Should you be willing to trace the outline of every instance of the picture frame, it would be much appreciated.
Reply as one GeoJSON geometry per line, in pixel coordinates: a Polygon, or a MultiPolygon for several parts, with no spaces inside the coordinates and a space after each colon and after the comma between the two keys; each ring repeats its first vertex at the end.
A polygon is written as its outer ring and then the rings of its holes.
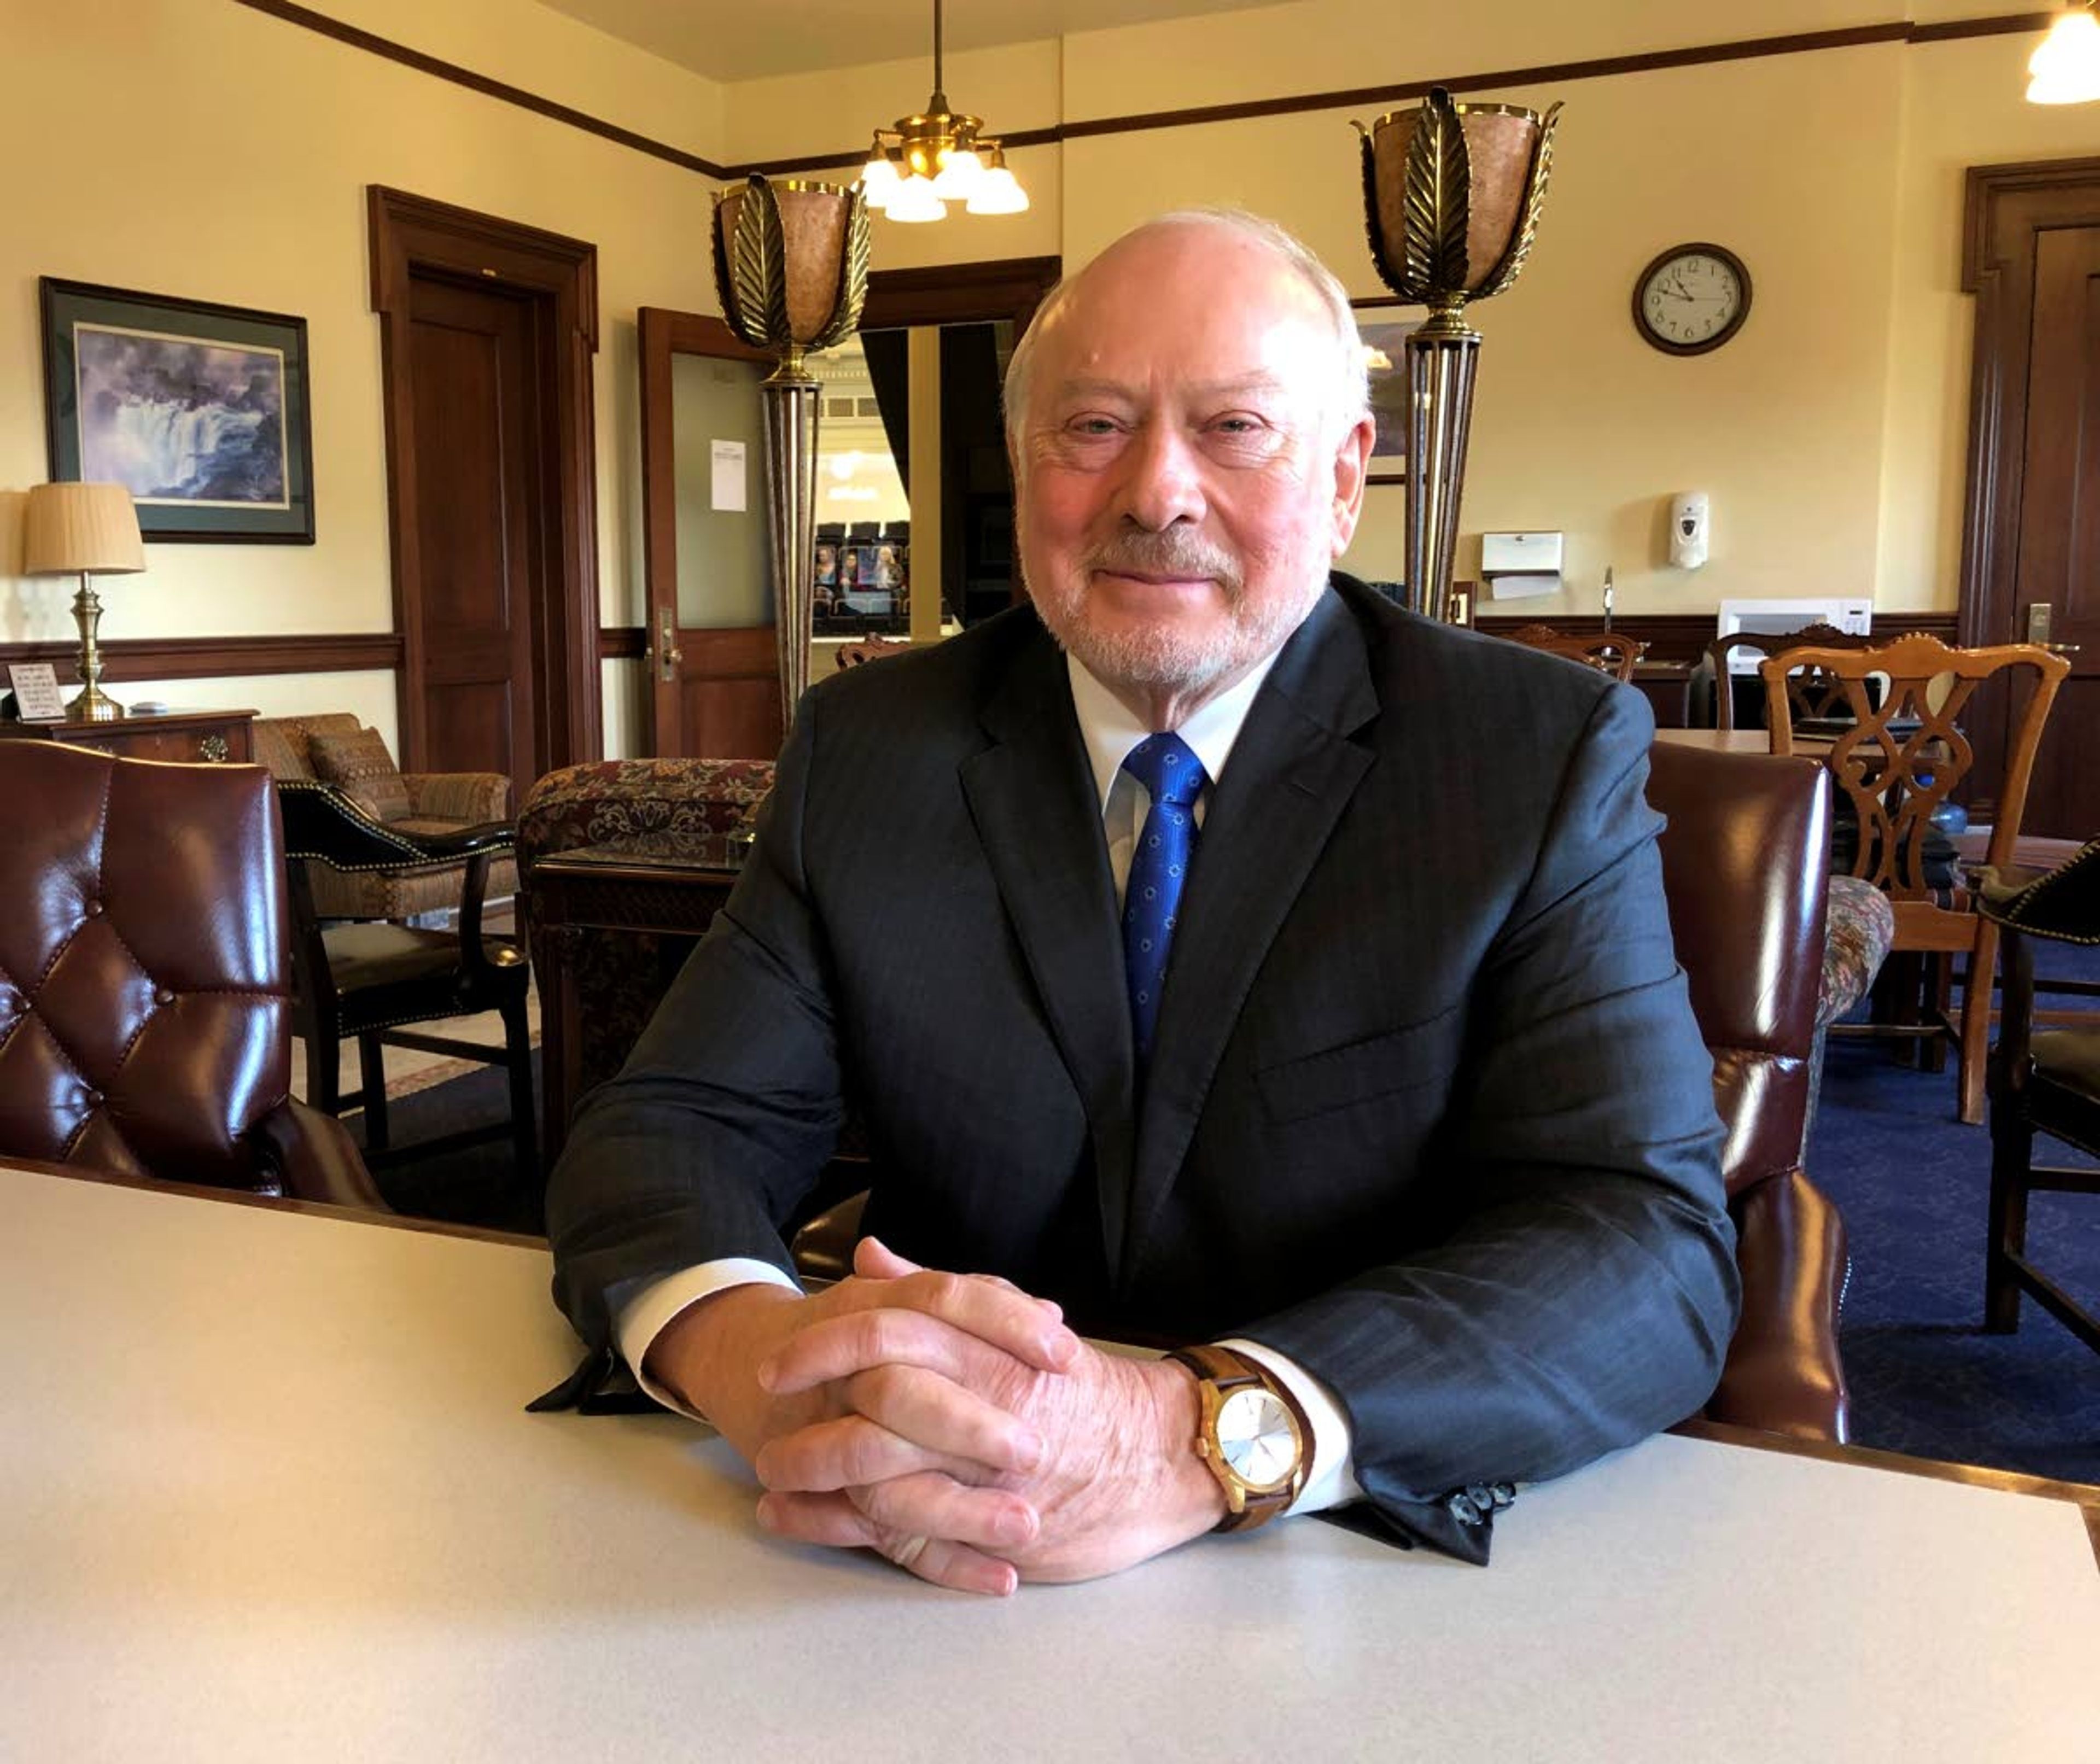
{"type": "Polygon", "coordinates": [[[299,317],[43,276],[39,281],[49,474],[54,480],[121,482],[131,492],[147,540],[313,544],[315,533],[309,353],[306,320],[299,317]]]}
{"type": "MultiPolygon", "coordinates": [[[[1378,429],[1366,480],[1367,484],[1405,484],[1408,436],[1404,340],[1422,321],[1418,319],[1365,321],[1360,315],[1358,327],[1369,359],[1371,408],[1378,429]]],[[[1399,307],[1398,301],[1352,302],[1359,310],[1399,307]]]]}

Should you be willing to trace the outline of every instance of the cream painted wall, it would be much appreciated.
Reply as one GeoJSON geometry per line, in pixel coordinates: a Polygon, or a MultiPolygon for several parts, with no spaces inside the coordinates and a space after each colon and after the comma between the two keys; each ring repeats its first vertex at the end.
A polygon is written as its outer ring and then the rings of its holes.
{"type": "MultiPolygon", "coordinates": [[[[1596,611],[1603,567],[1613,565],[1621,612],[1705,611],[1725,597],[1871,592],[1886,610],[1946,609],[1956,603],[1970,306],[1956,283],[1962,166],[1981,161],[2100,152],[2100,113],[2027,107],[2021,69],[2036,38],[2018,35],[1916,47],[1894,42],[1475,95],[1567,109],[1541,245],[1516,289],[1479,311],[1485,345],[1458,567],[1474,574],[1481,529],[1557,527],[1567,535],[1568,590],[1506,607],[1546,616],[1596,611]],[[1756,291],[1749,324],[1723,351],[1681,360],[1646,348],[1628,322],[1632,280],[1664,245],[1707,237],[1747,258],[1756,291]],[[1665,561],[1668,498],[1695,487],[1713,497],[1714,545],[1703,571],[1674,571],[1665,561]]],[[[1055,115],[1082,119],[1887,21],[1906,10],[1867,0],[1782,0],[1755,13],[1650,0],[1593,0],[1579,8],[1523,1],[1440,15],[1436,33],[1407,33],[1379,0],[1301,0],[1303,3],[1068,37],[1053,71],[1021,49],[985,52],[973,84],[953,73],[951,95],[1009,128],[1055,115]]],[[[1019,165],[1035,202],[1026,230],[1076,266],[1127,227],[1168,206],[1226,201],[1277,216],[1300,232],[1361,297],[1382,293],[1363,245],[1352,115],[1363,108],[1077,139],[1028,155],[1058,162],[1057,179],[1019,165]]],[[[836,75],[733,86],[725,104],[729,152],[737,157],[853,145],[854,126],[892,112],[927,77],[907,61],[836,75]]],[[[877,222],[877,266],[967,261],[1017,252],[986,221],[911,228],[877,222]]],[[[1401,572],[1404,492],[1375,486],[1349,563],[1372,576],[1401,572]]],[[[1974,0],[1914,0],[1910,15],[1938,20],[1988,11],[1974,0]]]]}
{"type": "MultiPolygon", "coordinates": [[[[1575,592],[1525,611],[1590,611],[1603,564],[1616,566],[1623,611],[1705,611],[1724,594],[1873,590],[1886,609],[1953,605],[1965,433],[1969,304],[1956,284],[1961,168],[1970,163],[2100,152],[2100,112],[2033,110],[2018,95],[2028,37],[1771,57],[1493,95],[1568,105],[1542,243],[1520,285],[1480,313],[1486,344],[1463,527],[1560,527],[1575,592]],[[1632,276],[1662,245],[1705,236],[1749,260],[1757,304],[1743,335],[1714,355],[1678,361],[1640,346],[1626,319],[1632,276]],[[1714,561],[1689,577],[1663,563],[1664,499],[1692,487],[1714,497],[1714,561]]],[[[302,314],[312,340],[319,543],[306,547],[152,545],[145,576],[112,584],[105,632],[117,636],[387,630],[392,627],[377,321],[368,307],[364,187],[378,181],[592,240],[599,249],[602,346],[596,363],[600,589],[607,623],[638,624],[642,610],[634,311],[643,303],[712,311],[707,179],[222,0],[0,0],[11,80],[0,150],[42,174],[14,183],[0,255],[0,640],[69,637],[68,584],[15,580],[20,489],[45,476],[35,283],[41,273],[302,314]]],[[[947,69],[951,95],[1002,128],[1881,20],[1902,10],[1866,0],[1776,0],[1756,15],[1648,0],[1520,1],[1441,18],[1435,39],[1405,34],[1374,0],[1303,0],[1303,3],[958,55],[947,69]]],[[[878,267],[1057,253],[1075,264],[1144,214],[1187,201],[1241,201],[1296,226],[1361,294],[1379,291],[1362,246],[1352,130],[1341,111],[1075,140],[1012,156],[1035,202],[1027,215],[876,229],[878,267]]],[[[918,107],[931,77],[924,60],[721,87],[520,0],[329,0],[334,16],[646,133],[726,160],[855,148],[873,122],[918,107]]],[[[349,703],[391,733],[391,693],[381,675],[173,684],[161,695],[190,703],[349,703]]],[[[1351,562],[1373,576],[1399,571],[1401,492],[1379,487],[1351,562]]],[[[633,751],[645,720],[639,664],[604,664],[609,751],[633,751]]],[[[1915,16],[1969,16],[1974,0],[1914,0],[1915,16]]]]}
{"type": "Polygon", "coordinates": [[[365,31],[695,155],[721,160],[725,86],[532,0],[304,0],[312,9],[365,31]]]}
{"type": "MultiPolygon", "coordinates": [[[[314,546],[149,545],[146,573],[112,584],[103,631],[113,637],[382,631],[393,628],[377,320],[369,308],[365,187],[380,183],[589,240],[598,248],[600,346],[595,365],[599,582],[607,622],[637,624],[642,608],[635,312],[642,303],[706,310],[713,304],[706,251],[709,186],[704,177],[221,0],[0,0],[0,40],[8,44],[11,97],[0,112],[0,157],[42,173],[12,180],[0,243],[0,487],[14,492],[46,477],[36,279],[48,275],[302,315],[310,326],[318,539],[314,546]]],[[[0,497],[0,641],[70,637],[67,584],[18,579],[20,494],[0,497]]],[[[275,701],[281,682],[178,682],[161,695],[188,703],[275,701]]],[[[373,715],[392,696],[346,677],[343,691],[373,715]]],[[[335,702],[331,676],[299,686],[306,707],[335,702]]],[[[580,72],[593,45],[611,41],[585,32],[563,51],[580,72]]],[[[587,83],[575,79],[557,95],[582,104],[587,83]]],[[[629,50],[610,58],[623,77],[638,58],[629,50]]],[[[521,77],[550,62],[504,65],[521,77]]]]}

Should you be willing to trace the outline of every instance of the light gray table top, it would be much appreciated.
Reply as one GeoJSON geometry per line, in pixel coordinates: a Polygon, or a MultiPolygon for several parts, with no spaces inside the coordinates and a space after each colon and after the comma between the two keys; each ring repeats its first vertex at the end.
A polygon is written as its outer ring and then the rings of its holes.
{"type": "Polygon", "coordinates": [[[723,1448],[677,1418],[527,1416],[521,1405],[569,1368],[572,1343],[547,1303],[547,1259],[536,1250],[0,1170],[0,1757],[10,1760],[758,1760],[835,1753],[859,1764],[938,1759],[1452,1761],[2060,1760],[2100,1756],[2100,1586],[2078,1510],[2062,1503],[1669,1436],[1520,1498],[1486,1572],[1383,1547],[1311,1520],[1198,1544],[1113,1580],[987,1602],[933,1590],[867,1557],[784,1546],[756,1529],[751,1482],[723,1448]]]}

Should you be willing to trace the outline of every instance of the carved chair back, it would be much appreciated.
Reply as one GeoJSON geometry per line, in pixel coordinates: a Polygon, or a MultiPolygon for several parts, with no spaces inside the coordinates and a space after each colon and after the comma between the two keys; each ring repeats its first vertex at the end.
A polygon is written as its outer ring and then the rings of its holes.
{"type": "Polygon", "coordinates": [[[1630,682],[1635,668],[1644,653],[1648,645],[1611,633],[1568,633],[1543,624],[1530,623],[1507,634],[1509,640],[1577,661],[1609,674],[1622,682],[1630,682]]]}
{"type": "Polygon", "coordinates": [[[1958,1027],[1935,1005],[1930,1032],[1950,1034],[1960,1047],[1959,1103],[1964,1120],[1980,1120],[1997,934],[1960,879],[1929,870],[1930,840],[1944,852],[1933,817],[1974,771],[1975,756],[1961,719],[1982,683],[2015,668],[2032,670],[2033,689],[2017,695],[1986,861],[2001,868],[2012,862],[2036,752],[2058,686],[2070,668],[2066,658],[2035,644],[1957,649],[1928,634],[1914,633],[1851,649],[1812,647],[1782,651],[1761,664],[1773,754],[1797,751],[1788,676],[1795,668],[1821,672],[1840,689],[1845,722],[1822,756],[1856,834],[1849,873],[1871,881],[1889,896],[1896,921],[1893,950],[1935,955],[1943,1001],[1948,956],[1965,953],[1970,977],[1958,1027]],[[1877,675],[1887,683],[1877,704],[1868,685],[1877,675]]]}
{"type": "MultiPolygon", "coordinates": [[[[1847,649],[1868,647],[1875,639],[1844,632],[1826,622],[1816,621],[1790,632],[1778,633],[1736,632],[1714,637],[1705,649],[1714,671],[1717,729],[1728,732],[1736,727],[1729,663],[1732,652],[1743,648],[1755,650],[1766,657],[1802,647],[1847,649]]],[[[1787,676],[1791,721],[1844,716],[1846,702],[1842,688],[1820,670],[1801,669],[1787,676]]]]}

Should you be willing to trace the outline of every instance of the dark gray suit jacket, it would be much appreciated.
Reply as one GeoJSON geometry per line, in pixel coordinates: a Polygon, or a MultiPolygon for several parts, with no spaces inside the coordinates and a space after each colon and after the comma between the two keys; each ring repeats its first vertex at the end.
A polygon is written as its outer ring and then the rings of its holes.
{"type": "Polygon", "coordinates": [[[1182,908],[1149,1078],[1136,1085],[1115,903],[1096,796],[1058,650],[1025,609],[929,650],[839,675],[804,701],[744,875],[619,1077],[583,1106],[548,1196],[558,1299],[587,1340],[602,1347],[620,1304],[653,1277],[732,1255],[788,1264],[780,1229],[818,1178],[849,1106],[864,1121],[876,1168],[866,1227],[924,1264],[998,1273],[1062,1303],[1081,1325],[1197,1338],[1239,1333],[1285,1352],[1333,1387],[1352,1418],[1356,1474],[1392,1531],[1481,1559],[1487,1533],[1455,1490],[1560,1474],[1693,1412],[1718,1379],[1738,1296],[1706,1054],[1674,960],[1644,783],[1651,721],[1640,696],[1568,662],[1417,619],[1339,576],[1259,691],[1207,812],[1182,908]]]}

